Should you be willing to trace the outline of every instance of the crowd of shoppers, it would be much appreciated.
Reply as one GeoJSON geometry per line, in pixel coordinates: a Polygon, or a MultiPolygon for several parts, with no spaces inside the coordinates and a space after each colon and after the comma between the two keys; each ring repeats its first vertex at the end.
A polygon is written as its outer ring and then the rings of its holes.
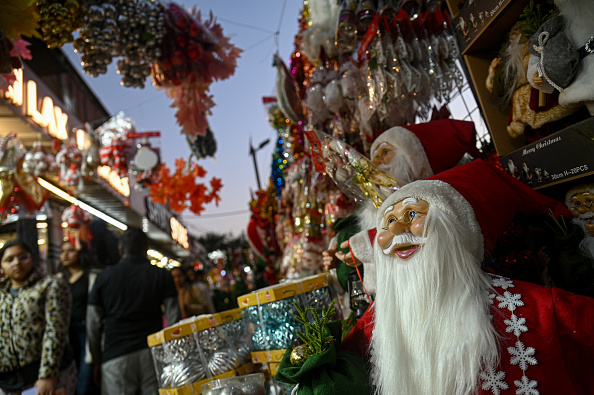
{"type": "Polygon", "coordinates": [[[57,275],[44,275],[38,262],[34,262],[30,246],[19,240],[10,240],[0,250],[0,395],[15,395],[34,387],[37,395],[158,394],[158,383],[147,341],[147,336],[185,317],[215,312],[209,288],[193,268],[176,268],[170,271],[151,265],[146,256],[149,245],[147,237],[141,230],[131,228],[123,232],[119,240],[121,259],[117,264],[98,270],[102,265],[94,260],[85,243],[66,241],[62,244],[60,256],[61,270],[57,275]]]}

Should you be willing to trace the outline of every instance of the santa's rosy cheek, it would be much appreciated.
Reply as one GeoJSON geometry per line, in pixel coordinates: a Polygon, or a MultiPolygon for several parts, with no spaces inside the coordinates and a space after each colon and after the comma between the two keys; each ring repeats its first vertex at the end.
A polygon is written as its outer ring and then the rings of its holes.
{"type": "Polygon", "coordinates": [[[426,216],[423,216],[417,219],[416,219],[411,223],[410,228],[410,232],[418,236],[423,236],[423,234],[425,230],[425,225],[426,221],[425,220],[426,216]]]}
{"type": "Polygon", "coordinates": [[[389,247],[392,240],[394,236],[390,231],[384,231],[380,233],[379,233],[377,237],[377,242],[379,246],[383,249],[389,247]]]}

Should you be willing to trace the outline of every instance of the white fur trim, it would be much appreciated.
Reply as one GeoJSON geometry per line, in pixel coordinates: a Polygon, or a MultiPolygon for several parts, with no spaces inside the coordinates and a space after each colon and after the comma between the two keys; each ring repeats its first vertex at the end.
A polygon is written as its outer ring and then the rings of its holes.
{"type": "Polygon", "coordinates": [[[350,249],[358,260],[364,263],[373,263],[374,258],[372,242],[369,240],[368,229],[361,231],[351,237],[349,240],[350,249]]]}
{"type": "Polygon", "coordinates": [[[357,211],[355,215],[356,215],[360,230],[361,229],[371,229],[376,227],[375,221],[377,213],[377,208],[373,204],[369,203],[364,205],[357,211]]]}
{"type": "Polygon", "coordinates": [[[363,284],[368,294],[375,297],[377,287],[376,284],[376,265],[372,262],[368,263],[363,263],[364,272],[363,275],[363,284]]]}
{"type": "Polygon", "coordinates": [[[376,219],[376,225],[379,232],[384,223],[384,218],[383,213],[387,207],[396,203],[408,197],[413,197],[427,201],[430,205],[438,208],[444,212],[452,218],[462,222],[474,239],[470,242],[477,247],[473,252],[479,261],[483,260],[484,248],[484,241],[480,226],[475,216],[473,208],[467,200],[453,187],[447,183],[439,180],[423,180],[411,183],[404,186],[392,194],[387,198],[379,209],[376,219]]]}
{"type": "Polygon", "coordinates": [[[372,157],[374,152],[381,143],[387,142],[393,145],[397,150],[396,155],[400,155],[404,156],[409,164],[411,169],[414,169],[414,173],[420,175],[418,179],[423,179],[431,176],[434,174],[424,148],[420,141],[414,133],[403,127],[395,126],[383,132],[373,143],[369,151],[372,157]]]}

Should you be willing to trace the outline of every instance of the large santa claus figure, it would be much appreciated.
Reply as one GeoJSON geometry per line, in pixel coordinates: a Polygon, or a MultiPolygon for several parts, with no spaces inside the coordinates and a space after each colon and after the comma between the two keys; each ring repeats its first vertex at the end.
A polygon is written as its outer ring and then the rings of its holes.
{"type": "Polygon", "coordinates": [[[408,184],[388,197],[378,211],[376,223],[378,233],[374,243],[377,284],[375,301],[343,343],[342,351],[355,351],[370,357],[372,383],[380,395],[408,394],[412,395],[513,394],[589,394],[594,390],[594,299],[560,290],[488,275],[481,270],[480,263],[514,216],[520,212],[527,215],[571,215],[561,203],[541,195],[502,171],[477,160],[442,173],[429,179],[408,184]]]}
{"type": "MultiPolygon", "coordinates": [[[[369,151],[372,162],[378,170],[396,179],[400,187],[416,180],[423,179],[451,168],[462,162],[467,154],[472,158],[476,158],[481,155],[476,146],[476,133],[474,122],[446,119],[419,124],[393,127],[385,131],[375,139],[369,151]]],[[[365,277],[372,283],[374,278],[373,251],[367,230],[375,227],[375,208],[369,210],[364,207],[350,222],[354,224],[353,230],[339,238],[338,245],[343,248],[337,255],[338,259],[354,266],[355,258],[364,264],[365,277]]],[[[336,247],[324,251],[324,262],[327,268],[333,266],[336,247]]],[[[374,289],[373,285],[366,284],[372,293],[374,289]]],[[[351,270],[343,270],[346,274],[351,270]]],[[[341,277],[347,278],[345,274],[341,277]]]]}

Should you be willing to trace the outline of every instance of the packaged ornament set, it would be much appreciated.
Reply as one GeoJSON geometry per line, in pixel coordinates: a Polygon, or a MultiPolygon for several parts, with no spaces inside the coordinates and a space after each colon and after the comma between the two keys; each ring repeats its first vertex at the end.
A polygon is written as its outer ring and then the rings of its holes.
{"type": "Polygon", "coordinates": [[[253,366],[251,362],[251,334],[247,332],[248,327],[243,317],[243,312],[240,308],[223,312],[189,318],[149,336],[147,340],[151,350],[160,388],[160,394],[200,394],[201,385],[215,379],[244,375],[253,372],[253,366]]]}
{"type": "Polygon", "coordinates": [[[319,315],[323,306],[329,306],[334,298],[329,285],[329,277],[325,274],[320,274],[299,279],[291,280],[255,291],[238,298],[238,305],[243,309],[246,323],[255,328],[252,333],[252,362],[259,363],[279,362],[286,348],[295,346],[301,343],[296,330],[305,330],[295,318],[298,312],[292,303],[296,302],[303,308],[312,307],[319,315]]]}

